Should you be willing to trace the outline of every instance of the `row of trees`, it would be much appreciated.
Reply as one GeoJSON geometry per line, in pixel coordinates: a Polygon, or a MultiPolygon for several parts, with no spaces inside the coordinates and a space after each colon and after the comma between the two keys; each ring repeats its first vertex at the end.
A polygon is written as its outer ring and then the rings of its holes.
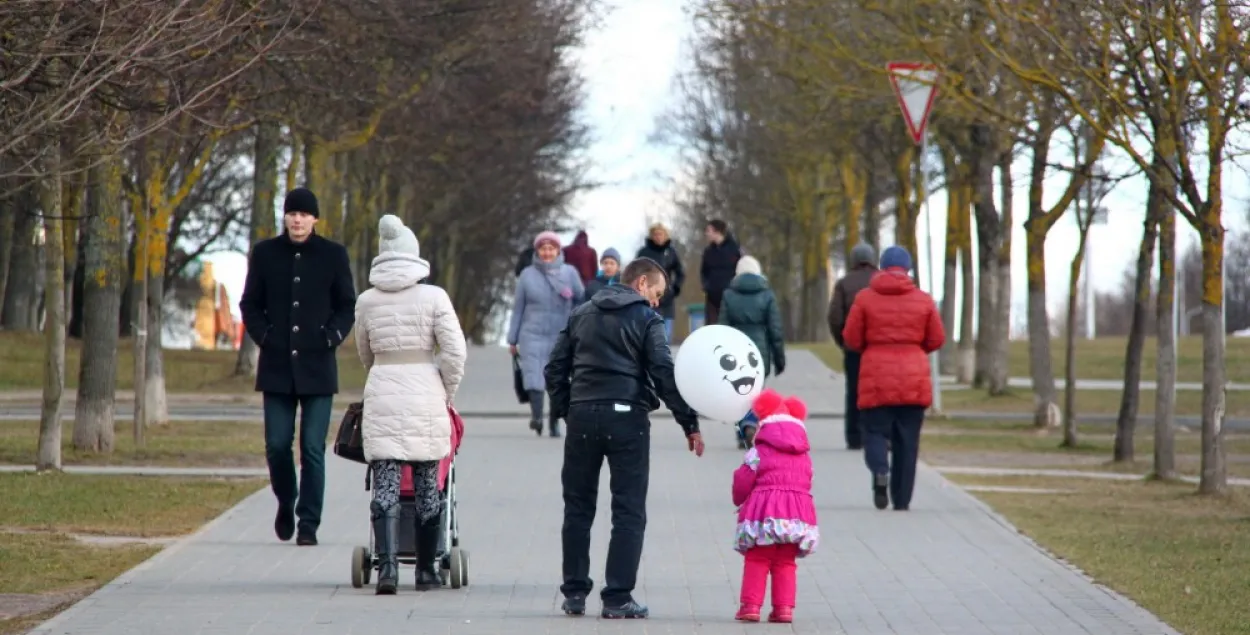
{"type": "MultiPolygon", "coordinates": [[[[1250,11],[1244,4],[1204,0],[1063,2],[988,0],[699,0],[697,10],[693,68],[679,80],[686,98],[667,120],[665,130],[687,149],[690,186],[677,203],[692,217],[728,217],[764,258],[800,339],[820,338],[830,249],[841,253],[862,240],[873,242],[892,224],[895,242],[917,254],[917,219],[926,183],[942,183],[948,209],[941,311],[952,335],[941,366],[995,395],[1006,392],[1012,226],[1021,222],[1026,232],[1027,310],[1031,374],[1039,427],[1048,424],[1059,405],[1050,352],[1051,338],[1045,243],[1051,229],[1066,215],[1076,215],[1081,230],[1067,305],[1074,307],[1086,236],[1099,200],[1126,174],[1110,174],[1100,161],[1112,149],[1149,182],[1126,358],[1124,397],[1116,433],[1115,460],[1131,461],[1147,318],[1154,312],[1160,360],[1172,360],[1177,217],[1198,232],[1201,257],[1201,330],[1204,335],[1201,492],[1219,492],[1227,487],[1221,433],[1224,414],[1224,175],[1232,131],[1248,117],[1240,101],[1250,67],[1250,47],[1243,35],[1250,11]],[[930,120],[928,152],[922,156],[908,137],[887,82],[887,61],[923,60],[939,67],[941,99],[930,120]],[[1026,165],[1024,217],[1014,215],[1017,186],[1012,167],[1026,165]]],[[[1160,363],[1157,372],[1155,472],[1165,479],[1175,475],[1172,449],[1174,364],[1160,363]]],[[[1064,444],[1076,443],[1075,414],[1067,398],[1064,444]]],[[[1071,354],[1065,374],[1075,374],[1071,354]]]]}
{"type": "MultiPolygon", "coordinates": [[[[382,213],[399,213],[417,233],[437,283],[449,290],[470,337],[481,338],[501,295],[522,237],[561,218],[571,196],[584,186],[581,152],[587,137],[576,117],[582,86],[569,55],[591,19],[591,0],[382,0],[363,4],[346,0],[263,0],[247,3],[62,1],[0,4],[4,51],[0,56],[0,280],[0,325],[7,329],[45,331],[47,356],[38,467],[59,468],[66,334],[83,339],[72,441],[79,450],[106,452],[112,450],[117,357],[122,335],[134,331],[137,443],[147,425],[167,421],[161,340],[164,299],[200,254],[239,248],[276,234],[281,191],[300,185],[314,189],[321,201],[320,233],[347,244],[360,289],[376,250],[375,224],[382,213]]],[[[256,346],[248,340],[240,351],[236,373],[254,373],[256,346]]]]}

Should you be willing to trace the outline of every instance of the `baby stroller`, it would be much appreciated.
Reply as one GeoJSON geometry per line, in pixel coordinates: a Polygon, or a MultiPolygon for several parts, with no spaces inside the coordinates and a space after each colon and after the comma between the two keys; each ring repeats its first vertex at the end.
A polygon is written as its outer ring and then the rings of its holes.
{"type": "MultiPolygon", "coordinates": [[[[452,453],[439,464],[439,496],[441,529],[436,559],[442,584],[457,589],[469,585],[468,571],[469,552],[461,548],[458,524],[455,459],[463,433],[463,423],[458,414],[452,409],[452,453]]],[[[400,522],[398,564],[415,566],[417,557],[415,519],[417,515],[411,465],[404,465],[400,488],[400,522]]],[[[369,583],[379,564],[375,551],[375,540],[371,526],[369,546],[358,546],[353,550],[351,579],[353,588],[360,588],[369,583]]],[[[366,491],[371,487],[371,470],[366,470],[366,491]]]]}

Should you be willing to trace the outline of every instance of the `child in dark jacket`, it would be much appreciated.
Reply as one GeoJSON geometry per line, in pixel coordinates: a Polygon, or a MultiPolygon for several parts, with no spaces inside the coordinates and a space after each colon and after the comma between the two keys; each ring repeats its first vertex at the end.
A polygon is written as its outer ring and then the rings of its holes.
{"type": "Polygon", "coordinates": [[[620,276],[620,259],[619,252],[613,248],[608,248],[604,252],[600,261],[600,269],[595,277],[587,283],[584,300],[588,301],[600,290],[619,282],[620,276]]]}
{"type": "Polygon", "coordinates": [[[803,420],[807,414],[806,404],[794,397],[784,398],[772,389],[766,389],[755,399],[753,410],[761,419],[754,447],[747,451],[743,463],[733,474],[733,503],[739,506],[736,547],[745,557],[740,599],[741,606],[734,619],[758,623],[768,577],[772,576],[772,608],[768,622],[792,623],[796,597],[796,560],[813,552],[819,543],[819,533],[816,512],[811,492],[813,475],[810,447],[803,420]]]}

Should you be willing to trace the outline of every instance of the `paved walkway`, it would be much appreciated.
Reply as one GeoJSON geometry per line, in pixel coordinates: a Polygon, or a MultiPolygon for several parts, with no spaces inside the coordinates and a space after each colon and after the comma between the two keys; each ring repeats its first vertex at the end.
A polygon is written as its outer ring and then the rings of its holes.
{"type": "MultiPolygon", "coordinates": [[[[703,633],[714,635],[772,630],[803,633],[867,635],[1092,635],[1176,633],[1143,610],[1044,554],[972,497],[928,468],[922,469],[911,513],[881,512],[872,509],[864,470],[857,454],[842,450],[837,424],[817,421],[811,426],[817,482],[815,494],[825,536],[821,550],[800,564],[798,621],[790,628],[734,623],[741,558],[730,547],[735,513],[728,496],[731,473],[741,459],[726,428],[709,424],[708,452],[701,460],[689,455],[672,419],[655,419],[647,542],[637,597],[651,606],[653,619],[635,623],[568,618],[558,613],[561,443],[534,436],[518,418],[471,417],[458,466],[464,546],[471,551],[471,587],[418,594],[410,590],[412,569],[404,568],[401,595],[381,598],[350,586],[351,547],[368,541],[367,493],[363,491],[363,467],[330,456],[325,518],[319,548],[301,548],[274,540],[271,527],[274,504],[268,490],[259,492],[188,539],[169,548],[33,632],[42,635],[290,634],[477,633],[703,633]]],[[[484,384],[502,374],[472,374],[466,395],[506,408],[510,383],[484,384]]],[[[608,534],[608,497],[605,477],[593,543],[594,578],[600,581],[608,534]]]]}

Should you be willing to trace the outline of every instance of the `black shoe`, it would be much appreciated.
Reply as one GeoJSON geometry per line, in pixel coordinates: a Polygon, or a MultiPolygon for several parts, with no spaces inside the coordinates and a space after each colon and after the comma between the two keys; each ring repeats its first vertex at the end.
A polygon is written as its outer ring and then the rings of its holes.
{"type": "Polygon", "coordinates": [[[561,608],[566,615],[573,616],[583,616],[586,612],[586,597],[581,595],[575,595],[566,598],[563,602],[561,608]]]}
{"type": "Polygon", "coordinates": [[[559,419],[555,418],[551,418],[549,421],[549,436],[553,438],[558,438],[561,436],[560,429],[559,419]]]}
{"type": "Polygon", "coordinates": [[[601,613],[601,617],[605,619],[646,619],[649,614],[649,609],[645,606],[633,600],[631,600],[622,605],[612,607],[604,606],[601,613]]]}
{"type": "Polygon", "coordinates": [[[897,504],[894,508],[894,511],[909,511],[909,506],[897,506],[897,504]]]}
{"type": "Polygon", "coordinates": [[[424,523],[417,519],[416,536],[416,590],[425,591],[436,588],[441,588],[442,582],[437,567],[437,553],[440,533],[442,528],[441,518],[437,515],[424,523]]]}
{"type": "Polygon", "coordinates": [[[873,499],[876,509],[881,510],[886,509],[889,504],[888,485],[888,475],[875,475],[873,483],[873,499]]]}
{"type": "Polygon", "coordinates": [[[541,436],[543,427],[542,422],[538,419],[531,419],[529,426],[530,429],[536,432],[537,435],[541,436]]]}
{"type": "Polygon", "coordinates": [[[293,506],[284,505],[280,503],[276,517],[274,526],[275,532],[279,540],[284,541],[288,541],[294,536],[295,532],[296,520],[293,506]]]}
{"type": "Polygon", "coordinates": [[[863,449],[862,443],[847,443],[847,449],[851,451],[859,451],[863,449]]]}
{"type": "Polygon", "coordinates": [[[375,595],[393,595],[397,592],[398,582],[398,547],[399,525],[399,509],[397,505],[385,510],[376,503],[372,503],[370,508],[374,535],[374,546],[378,560],[378,577],[375,595]]]}
{"type": "Polygon", "coordinates": [[[310,531],[301,531],[296,538],[296,544],[299,546],[316,546],[319,544],[315,533],[310,531]]]}

